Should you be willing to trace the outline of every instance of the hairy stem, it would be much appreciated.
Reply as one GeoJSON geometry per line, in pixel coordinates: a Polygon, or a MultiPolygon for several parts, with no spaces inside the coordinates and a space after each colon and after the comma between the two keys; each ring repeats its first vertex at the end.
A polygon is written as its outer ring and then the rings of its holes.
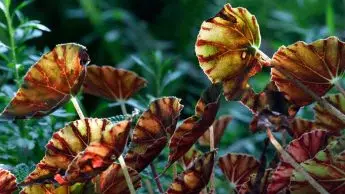
{"type": "Polygon", "coordinates": [[[151,168],[153,178],[155,181],[158,189],[160,193],[164,193],[164,191],[160,181],[159,177],[157,173],[154,165],[152,161],[150,164],[150,168],[151,168]]]}
{"type": "Polygon", "coordinates": [[[305,177],[306,181],[308,181],[310,185],[316,189],[319,193],[324,194],[329,194],[329,192],[324,189],[317,181],[306,172],[304,168],[293,159],[288,152],[286,152],[273,135],[270,129],[268,127],[267,130],[267,135],[272,144],[281,155],[283,159],[291,165],[305,177]]]}
{"type": "MultiPolygon", "coordinates": [[[[120,155],[118,159],[120,163],[123,173],[125,177],[126,182],[131,194],[135,194],[136,193],[132,182],[128,172],[127,166],[124,159],[122,155],[120,155]]],[[[122,109],[122,114],[127,114],[126,106],[125,105],[123,101],[120,101],[121,111],[122,109]]]]}
{"type": "Polygon", "coordinates": [[[129,174],[128,171],[125,161],[122,155],[120,155],[118,159],[119,162],[121,166],[123,173],[125,177],[125,179],[131,194],[135,194],[136,193],[129,174]]]}
{"type": "MultiPolygon", "coordinates": [[[[215,194],[216,193],[215,186],[215,180],[214,167],[212,167],[212,171],[210,179],[210,189],[209,193],[211,194],[215,194]]],[[[214,129],[212,124],[209,129],[210,131],[210,151],[213,151],[215,149],[214,134],[214,129]]]]}
{"type": "Polygon", "coordinates": [[[13,23],[12,18],[10,12],[10,3],[7,5],[6,3],[6,7],[4,13],[6,19],[8,32],[10,45],[11,49],[11,55],[13,64],[14,63],[15,81],[18,87],[20,86],[20,83],[18,69],[17,64],[16,47],[14,35],[13,23]]]}
{"type": "Polygon", "coordinates": [[[79,105],[77,98],[74,96],[71,97],[71,102],[72,102],[77,113],[80,119],[85,119],[85,117],[82,111],[82,110],[79,105]]]}

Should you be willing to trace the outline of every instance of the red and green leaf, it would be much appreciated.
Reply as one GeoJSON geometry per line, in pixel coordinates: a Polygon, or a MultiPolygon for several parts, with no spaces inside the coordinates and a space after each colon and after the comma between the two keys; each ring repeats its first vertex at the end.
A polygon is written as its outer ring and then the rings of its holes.
{"type": "MultiPolygon", "coordinates": [[[[219,143],[222,137],[227,126],[232,119],[230,116],[223,116],[218,119],[214,121],[211,127],[213,127],[214,133],[214,143],[216,147],[219,143]]],[[[210,130],[207,130],[198,140],[199,144],[202,145],[209,146],[210,144],[210,130]]]]}
{"type": "Polygon", "coordinates": [[[201,156],[202,154],[203,153],[194,146],[192,146],[187,153],[186,152],[182,158],[181,157],[182,164],[183,164],[185,168],[187,168],[191,167],[191,166],[195,160],[201,156]]]}
{"type": "Polygon", "coordinates": [[[140,117],[134,129],[133,134],[131,141],[130,147],[125,157],[126,164],[137,171],[140,172],[150,164],[160,153],[166,145],[168,140],[168,134],[172,134],[174,131],[181,111],[183,107],[180,103],[180,99],[173,97],[163,97],[151,102],[149,109],[144,112],[140,117]]]}
{"type": "Polygon", "coordinates": [[[316,94],[321,97],[332,87],[335,80],[344,73],[345,65],[345,60],[343,57],[345,54],[344,42],[340,41],[337,37],[328,37],[330,38],[315,41],[310,44],[300,41],[286,47],[284,46],[280,47],[278,51],[275,53],[271,62],[274,68],[272,68],[272,79],[275,83],[281,92],[285,94],[287,99],[299,106],[307,105],[313,102],[313,98],[302,89],[294,84],[295,83],[280,71],[282,70],[290,74],[293,78],[298,80],[316,94]]]}
{"type": "Polygon", "coordinates": [[[291,132],[293,133],[293,137],[296,138],[298,138],[305,133],[318,129],[315,123],[315,122],[308,120],[299,118],[295,118],[292,122],[291,127],[291,132]]]}
{"type": "Polygon", "coordinates": [[[6,170],[0,168],[0,194],[11,194],[15,192],[17,188],[16,178],[13,174],[6,170]]]}
{"type": "Polygon", "coordinates": [[[212,83],[223,82],[224,94],[227,100],[233,99],[241,94],[242,90],[246,88],[249,78],[261,70],[261,57],[257,50],[260,46],[261,39],[260,35],[259,26],[254,15],[250,14],[246,9],[241,7],[233,8],[230,4],[226,4],[222,10],[213,17],[203,22],[195,45],[195,51],[201,67],[212,83]]]}
{"type": "Polygon", "coordinates": [[[53,136],[46,146],[46,152],[45,156],[37,165],[35,170],[24,180],[22,184],[25,185],[36,183],[52,183],[54,178],[59,182],[63,184],[71,184],[77,181],[85,181],[90,179],[99,172],[107,168],[113,161],[115,159],[121,154],[125,146],[130,124],[129,121],[123,121],[114,125],[109,120],[103,119],[93,119],[89,118],[87,119],[74,121],[68,124],[57,132],[53,134],[53,136]]]}
{"type": "Polygon", "coordinates": [[[112,101],[121,100],[125,100],[129,99],[132,95],[142,88],[146,86],[147,81],[144,78],[140,77],[134,72],[122,69],[118,69],[110,66],[101,66],[92,65],[87,68],[87,72],[85,81],[83,84],[84,88],[83,92],[93,95],[105,98],[112,101]]]}
{"type": "MultiPolygon", "coordinates": [[[[114,163],[112,165],[108,167],[108,169],[101,173],[99,182],[100,186],[100,190],[102,194],[129,194],[130,192],[127,184],[122,170],[120,164],[114,163]]],[[[136,171],[129,167],[128,170],[129,175],[133,184],[134,188],[137,189],[142,186],[141,185],[141,179],[137,171],[136,171]]]]}
{"type": "Polygon", "coordinates": [[[257,173],[258,170],[260,165],[259,161],[258,161],[253,157],[248,155],[240,154],[234,154],[230,153],[228,154],[223,156],[219,158],[218,164],[224,174],[230,182],[236,186],[236,189],[238,192],[242,184],[250,180],[251,175],[257,173]]]}
{"type": "MultiPolygon", "coordinates": [[[[330,113],[318,103],[317,103],[315,107],[314,106],[315,114],[315,124],[319,127],[323,129],[325,129],[333,133],[338,134],[339,134],[339,132],[345,128],[345,123],[330,113]]],[[[326,96],[325,99],[326,100],[336,108],[343,113],[345,113],[345,97],[341,94],[334,94],[332,95],[326,96]]]]}
{"type": "MultiPolygon", "coordinates": [[[[328,135],[327,131],[321,130],[315,130],[308,133],[303,134],[300,138],[294,140],[286,147],[286,151],[292,156],[297,163],[301,163],[307,160],[312,158],[321,150],[327,145],[328,141],[328,135]]],[[[292,175],[294,169],[288,162],[281,158],[281,161],[275,170],[272,175],[272,180],[268,187],[268,193],[276,193],[287,188],[290,183],[290,178],[292,175]]]]}
{"type": "Polygon", "coordinates": [[[209,181],[212,171],[214,163],[215,153],[216,155],[215,151],[212,151],[205,154],[201,157],[196,160],[191,167],[186,170],[182,173],[177,176],[166,192],[168,194],[193,194],[198,193],[205,187],[206,187],[209,181]]]}
{"type": "Polygon", "coordinates": [[[178,127],[172,136],[170,140],[169,146],[170,150],[168,163],[166,166],[166,170],[172,164],[186,153],[197,141],[213,123],[215,119],[218,109],[219,105],[220,89],[219,85],[212,85],[204,91],[195,108],[195,115],[192,116],[184,120],[182,124],[178,127]]]}
{"type": "MultiPolygon", "coordinates": [[[[340,194],[345,193],[345,164],[344,139],[340,138],[332,142],[323,150],[318,152],[313,159],[308,160],[300,164],[305,170],[308,173],[324,188],[331,194],[340,194]]],[[[294,169],[291,179],[290,190],[293,194],[318,193],[311,185],[310,186],[303,175],[295,170],[294,169]]]]}
{"type": "Polygon", "coordinates": [[[89,57],[86,52],[86,48],[80,45],[72,43],[57,45],[52,51],[42,56],[29,70],[24,77],[24,81],[14,97],[2,113],[3,117],[11,119],[19,119],[35,117],[41,117],[47,115],[55,110],[68,101],[72,95],[75,95],[79,90],[85,77],[86,71],[85,66],[90,62],[89,57]]]}

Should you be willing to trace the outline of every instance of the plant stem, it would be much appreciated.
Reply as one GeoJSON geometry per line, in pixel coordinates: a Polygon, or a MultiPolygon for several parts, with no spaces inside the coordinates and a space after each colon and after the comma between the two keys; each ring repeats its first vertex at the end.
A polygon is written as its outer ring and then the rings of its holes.
{"type": "Polygon", "coordinates": [[[334,84],[338,91],[345,97],[345,89],[341,86],[340,81],[341,80],[338,81],[334,84]]]}
{"type": "Polygon", "coordinates": [[[158,189],[160,193],[164,193],[164,191],[160,182],[160,180],[155,168],[154,164],[152,162],[150,163],[150,167],[151,169],[153,178],[155,181],[158,189]]]}
{"type": "Polygon", "coordinates": [[[144,179],[143,181],[147,190],[149,194],[154,194],[151,183],[148,179],[144,179]]]}
{"type": "MultiPolygon", "coordinates": [[[[214,166],[212,166],[212,171],[210,179],[210,192],[208,193],[213,194],[217,193],[216,192],[215,187],[215,181],[214,166]]],[[[214,128],[212,124],[209,129],[210,131],[210,151],[213,151],[215,149],[214,134],[214,128]]]]}
{"type": "Polygon", "coordinates": [[[312,91],[306,86],[297,79],[295,78],[288,72],[282,68],[277,66],[274,66],[274,68],[285,76],[299,87],[308,94],[324,108],[330,113],[332,114],[345,123],[345,115],[326,100],[320,97],[312,91]]]}
{"type": "Polygon", "coordinates": [[[310,185],[316,189],[319,193],[324,194],[329,194],[329,192],[324,189],[315,179],[308,174],[302,166],[295,161],[289,153],[285,151],[273,135],[270,129],[268,127],[267,129],[267,135],[272,144],[276,149],[282,156],[283,159],[294,167],[294,169],[298,171],[305,177],[306,181],[308,181],[310,185]]]}
{"type": "Polygon", "coordinates": [[[77,113],[80,119],[85,119],[85,117],[79,105],[77,98],[74,96],[71,97],[71,102],[72,102],[77,113]]]}
{"type": "Polygon", "coordinates": [[[4,12],[7,24],[9,39],[10,43],[11,51],[12,62],[14,63],[15,80],[18,87],[20,87],[19,75],[17,65],[16,48],[16,46],[14,36],[14,32],[12,18],[10,14],[10,4],[8,4],[7,6],[6,4],[6,8],[5,12],[4,12]]]}
{"type": "MultiPolygon", "coordinates": [[[[120,163],[121,167],[125,177],[127,185],[129,189],[131,194],[135,194],[136,193],[132,182],[128,172],[127,166],[124,159],[122,155],[120,155],[118,159],[120,163]]],[[[122,114],[127,114],[126,106],[125,105],[124,101],[120,101],[119,103],[120,103],[122,114]]]]}
{"type": "Polygon", "coordinates": [[[127,110],[124,102],[122,101],[121,100],[120,105],[122,113],[122,114],[126,115],[127,114],[127,110]]]}
{"type": "Polygon", "coordinates": [[[125,177],[125,179],[131,194],[135,194],[136,193],[129,174],[128,171],[125,161],[122,155],[120,155],[118,159],[122,169],[123,173],[125,177]]]}

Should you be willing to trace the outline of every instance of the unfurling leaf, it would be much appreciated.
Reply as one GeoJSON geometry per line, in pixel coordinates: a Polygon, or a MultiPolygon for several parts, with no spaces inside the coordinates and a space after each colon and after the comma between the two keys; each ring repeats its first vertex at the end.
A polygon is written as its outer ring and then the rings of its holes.
{"type": "Polygon", "coordinates": [[[215,16],[203,22],[195,45],[195,51],[201,67],[212,83],[223,82],[224,94],[226,99],[230,100],[239,96],[243,89],[247,87],[248,79],[261,70],[262,64],[261,56],[257,50],[260,46],[261,37],[260,36],[259,26],[254,15],[252,15],[244,8],[240,7],[236,8],[232,8],[230,4],[226,4],[222,10],[215,16]]]}
{"type": "Polygon", "coordinates": [[[168,140],[168,134],[172,134],[174,131],[181,111],[183,107],[180,103],[180,99],[173,97],[165,97],[157,99],[150,104],[149,109],[144,112],[140,117],[134,129],[133,134],[131,141],[130,147],[125,157],[126,164],[137,171],[140,172],[150,164],[160,153],[166,145],[168,140]]]}
{"type": "Polygon", "coordinates": [[[166,166],[166,170],[172,164],[186,153],[197,141],[205,132],[211,126],[215,119],[219,106],[220,89],[220,85],[216,84],[217,85],[212,85],[204,91],[201,97],[197,103],[195,109],[195,115],[192,116],[184,120],[182,124],[178,127],[172,136],[170,140],[169,146],[170,150],[168,163],[166,166]]]}
{"type": "MultiPolygon", "coordinates": [[[[112,165],[108,167],[108,169],[101,173],[100,178],[100,190],[102,194],[129,194],[130,192],[128,188],[128,186],[126,182],[125,177],[121,168],[120,164],[114,163],[112,165]]],[[[128,172],[132,182],[135,189],[139,188],[141,185],[141,179],[137,171],[136,171],[129,167],[128,172]]]]}
{"type": "Polygon", "coordinates": [[[89,118],[87,119],[74,121],[68,124],[57,132],[53,134],[53,136],[46,146],[46,155],[37,165],[35,170],[24,180],[22,184],[25,185],[36,183],[49,183],[53,181],[54,176],[57,181],[66,184],[70,184],[76,181],[85,181],[91,179],[97,173],[103,170],[113,162],[113,157],[117,158],[122,152],[124,148],[129,131],[130,121],[123,121],[113,125],[109,120],[103,119],[93,119],[89,118]]]}
{"type": "Polygon", "coordinates": [[[268,185],[270,183],[270,179],[272,171],[272,169],[266,169],[264,174],[259,183],[258,188],[254,188],[258,185],[254,185],[256,184],[256,178],[257,174],[252,174],[249,179],[249,180],[245,182],[241,185],[239,190],[238,193],[241,194],[255,193],[256,194],[266,194],[268,185]],[[259,190],[254,190],[257,189],[259,190]]]}
{"type": "Polygon", "coordinates": [[[242,184],[250,180],[250,176],[258,171],[260,164],[254,157],[248,155],[240,154],[232,154],[230,153],[219,158],[219,164],[218,164],[222,171],[230,182],[236,186],[236,189],[238,192],[242,184]]]}
{"type": "Polygon", "coordinates": [[[280,91],[284,93],[289,100],[299,106],[307,105],[313,102],[313,98],[301,88],[295,85],[293,81],[288,79],[279,69],[281,69],[292,76],[293,78],[298,80],[316,94],[321,97],[332,87],[334,82],[341,77],[344,72],[345,64],[344,56],[345,52],[344,42],[341,42],[337,37],[329,37],[329,38],[316,41],[310,44],[300,41],[287,47],[283,46],[274,54],[272,64],[274,67],[272,70],[272,79],[276,84],[280,91]]]}
{"type": "Polygon", "coordinates": [[[240,100],[240,102],[244,105],[255,114],[256,114],[266,109],[284,114],[284,115],[294,117],[298,111],[300,107],[297,107],[286,100],[281,92],[278,91],[278,89],[274,83],[275,82],[270,82],[266,87],[264,91],[257,94],[252,90],[254,89],[249,88],[244,91],[242,96],[240,100]]]}
{"type": "MultiPolygon", "coordinates": [[[[227,126],[232,119],[230,116],[223,116],[218,119],[214,121],[211,127],[213,127],[214,133],[214,144],[216,147],[219,143],[222,137],[227,126]]],[[[210,144],[210,130],[207,130],[198,140],[198,141],[200,144],[201,145],[209,146],[210,144]]]]}
{"type": "MultiPolygon", "coordinates": [[[[345,151],[344,137],[336,139],[330,143],[325,149],[318,152],[315,157],[302,163],[301,162],[301,166],[324,188],[331,194],[341,194],[345,193],[345,151]]],[[[303,175],[295,170],[294,169],[291,178],[290,189],[291,193],[295,194],[316,193],[318,192],[309,184],[303,175]]]]}
{"type": "MultiPolygon", "coordinates": [[[[314,106],[315,114],[315,124],[319,127],[323,129],[327,129],[329,131],[334,133],[338,133],[345,128],[345,123],[336,117],[335,117],[331,114],[318,103],[317,103],[315,107],[314,106]]],[[[325,99],[326,100],[336,108],[343,113],[345,113],[345,97],[341,94],[334,94],[332,95],[326,96],[325,99]]]]}
{"type": "Polygon", "coordinates": [[[208,184],[212,171],[214,163],[215,153],[215,151],[212,151],[205,154],[194,162],[192,166],[179,175],[178,176],[170,186],[166,192],[168,194],[193,194],[198,193],[208,184]]]}
{"type": "Polygon", "coordinates": [[[85,77],[86,71],[85,66],[89,63],[90,59],[86,52],[86,48],[80,45],[72,43],[57,45],[52,51],[42,56],[40,60],[30,68],[24,78],[24,82],[17,92],[15,96],[10,103],[5,109],[2,114],[3,117],[11,119],[20,119],[34,117],[41,117],[47,115],[58,108],[69,100],[71,96],[76,94],[79,90],[85,77]]]}
{"type": "Polygon", "coordinates": [[[16,178],[13,174],[6,170],[0,168],[0,194],[10,194],[14,193],[17,188],[16,179],[16,178]]]}
{"type": "MultiPolygon", "coordinates": [[[[307,160],[312,158],[316,155],[318,151],[322,150],[328,143],[328,135],[326,131],[320,130],[315,130],[308,133],[303,134],[300,138],[294,140],[286,147],[286,151],[292,156],[297,163],[301,163],[307,160]]],[[[290,183],[290,178],[292,175],[294,169],[288,162],[281,158],[281,161],[275,170],[272,175],[272,180],[268,187],[268,193],[271,194],[277,193],[279,191],[286,189],[290,183]]]]}
{"type": "Polygon", "coordinates": [[[87,68],[87,72],[85,81],[83,85],[84,87],[84,92],[93,95],[105,98],[112,101],[121,100],[126,100],[130,98],[133,94],[143,87],[145,87],[147,82],[144,78],[140,77],[134,72],[122,69],[118,69],[110,66],[101,66],[92,65],[87,68]]]}
{"type": "Polygon", "coordinates": [[[257,132],[259,129],[274,128],[275,131],[283,130],[288,129],[290,125],[289,120],[287,116],[280,113],[265,109],[258,113],[259,114],[254,115],[254,117],[250,124],[250,128],[252,132],[257,132]]]}

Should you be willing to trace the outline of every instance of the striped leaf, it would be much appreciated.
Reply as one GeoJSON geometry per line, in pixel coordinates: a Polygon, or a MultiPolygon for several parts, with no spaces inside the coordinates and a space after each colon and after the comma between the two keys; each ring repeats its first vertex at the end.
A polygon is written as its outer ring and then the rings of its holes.
{"type": "MultiPolygon", "coordinates": [[[[214,145],[217,146],[220,142],[221,138],[223,135],[226,128],[232,119],[232,117],[228,116],[223,116],[218,119],[214,121],[211,127],[213,127],[214,133],[214,145]]],[[[210,130],[208,129],[198,140],[198,141],[200,145],[209,146],[210,144],[210,130]]]]}
{"type": "Polygon", "coordinates": [[[213,17],[203,22],[195,44],[195,51],[201,67],[212,83],[223,82],[224,92],[226,99],[231,100],[238,96],[246,86],[249,78],[261,70],[262,62],[261,57],[257,50],[260,46],[261,37],[260,36],[259,26],[254,15],[250,14],[245,8],[240,7],[236,8],[232,8],[230,4],[226,4],[222,10],[213,17]]]}
{"type": "Polygon", "coordinates": [[[85,77],[86,72],[85,67],[89,62],[89,57],[86,52],[86,48],[80,45],[72,43],[62,44],[58,45],[50,52],[42,56],[37,63],[33,65],[25,75],[23,84],[9,104],[2,113],[3,117],[11,119],[20,119],[34,117],[42,117],[52,112],[68,101],[71,97],[71,95],[75,95],[79,90],[85,77]]]}
{"type": "Polygon", "coordinates": [[[170,186],[166,192],[168,194],[187,194],[198,193],[205,187],[206,187],[209,181],[212,171],[214,163],[215,153],[215,151],[211,151],[198,158],[193,164],[193,165],[175,178],[173,182],[170,186]]]}
{"type": "Polygon", "coordinates": [[[0,168],[0,194],[11,194],[15,192],[17,188],[16,178],[13,174],[6,170],[0,168]]]}
{"type": "Polygon", "coordinates": [[[174,131],[181,111],[183,107],[180,103],[180,99],[173,97],[165,97],[154,100],[149,107],[140,117],[134,129],[132,137],[130,147],[125,157],[126,164],[137,171],[140,172],[150,164],[160,153],[166,145],[168,140],[168,134],[172,134],[174,131]]]}
{"type": "Polygon", "coordinates": [[[52,182],[54,178],[61,184],[70,184],[79,181],[85,181],[90,179],[101,171],[107,168],[122,152],[124,148],[129,130],[130,125],[129,121],[123,121],[113,125],[109,120],[103,119],[95,119],[89,118],[87,119],[74,121],[68,124],[57,132],[53,134],[53,136],[46,146],[46,152],[45,156],[37,165],[35,170],[26,177],[22,184],[26,185],[34,183],[48,183],[52,182]]]}
{"type": "Polygon", "coordinates": [[[140,77],[134,72],[122,69],[118,69],[110,66],[104,66],[100,67],[95,65],[90,65],[92,66],[87,67],[87,73],[85,81],[83,85],[84,87],[84,92],[93,95],[105,98],[112,101],[121,100],[126,100],[130,98],[133,94],[143,87],[145,87],[147,82],[144,78],[140,77]]]}
{"type": "Polygon", "coordinates": [[[275,83],[281,92],[285,94],[287,99],[299,106],[304,106],[313,102],[313,98],[302,89],[294,84],[293,80],[290,80],[278,70],[281,69],[292,76],[293,78],[298,80],[316,94],[321,97],[332,87],[334,82],[341,77],[344,72],[345,66],[345,58],[344,60],[345,51],[344,42],[333,36],[326,39],[318,40],[309,44],[300,41],[286,47],[284,46],[280,47],[278,51],[274,55],[272,61],[274,68],[272,68],[272,79],[275,83]]]}

